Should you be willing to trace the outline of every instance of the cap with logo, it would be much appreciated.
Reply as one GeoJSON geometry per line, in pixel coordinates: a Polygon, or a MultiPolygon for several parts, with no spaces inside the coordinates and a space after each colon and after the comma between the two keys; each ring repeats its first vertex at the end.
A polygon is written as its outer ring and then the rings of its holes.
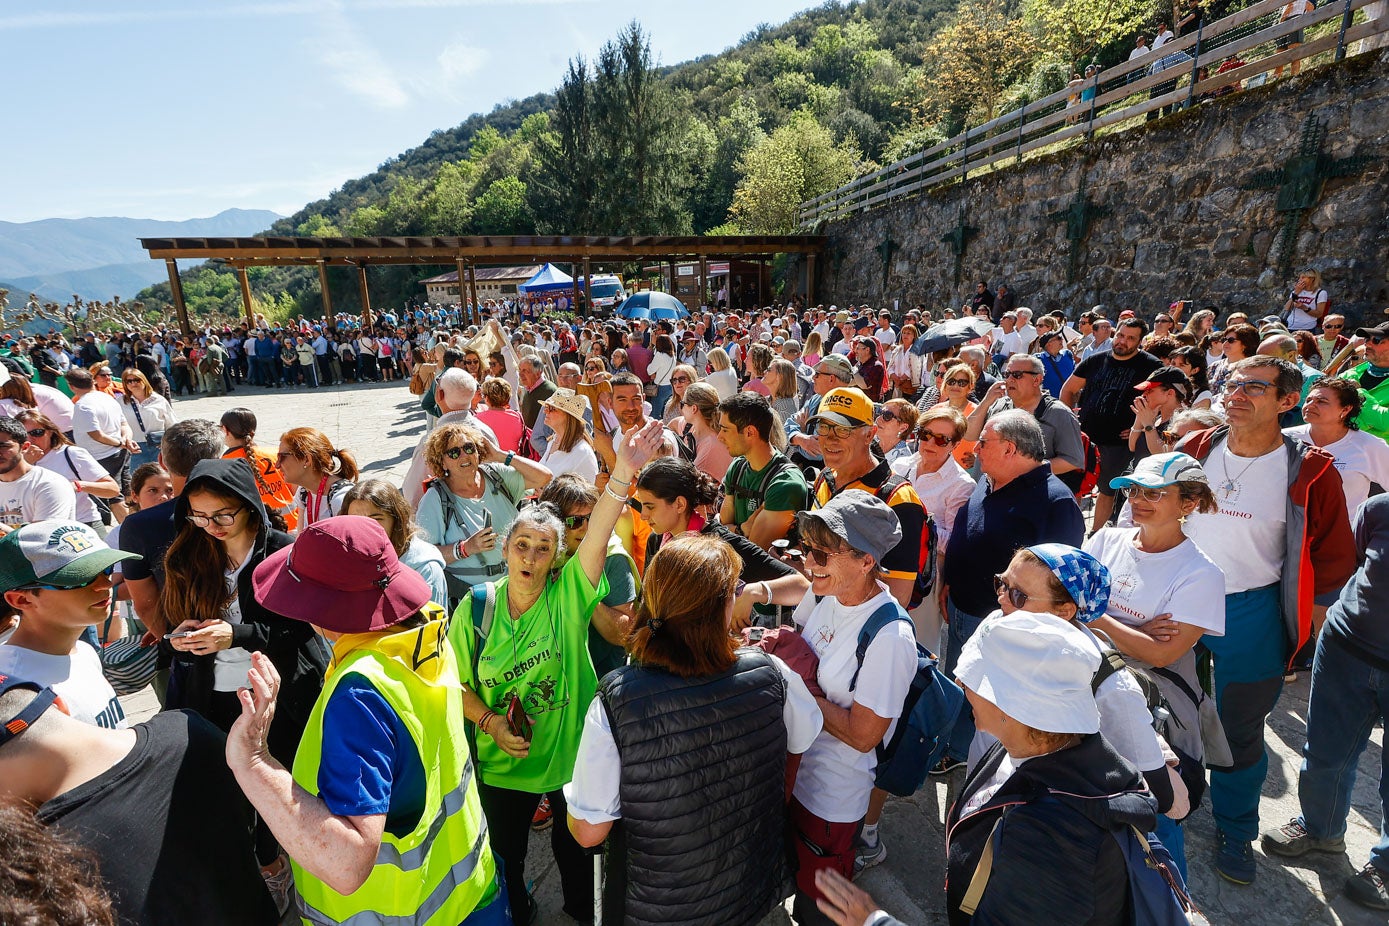
{"type": "Polygon", "coordinates": [[[1169,452],[1149,456],[1137,463],[1133,471],[1110,481],[1110,488],[1119,489],[1132,485],[1154,488],[1159,488],[1185,482],[1208,483],[1208,478],[1199,462],[1187,454],[1179,452],[1169,452]]]}
{"type": "Polygon", "coordinates": [[[1191,384],[1187,376],[1180,370],[1173,367],[1161,367],[1149,374],[1147,378],[1133,387],[1137,391],[1144,392],[1156,386],[1161,386],[1174,389],[1184,401],[1189,397],[1191,384]]]}
{"type": "Polygon", "coordinates": [[[818,413],[810,420],[851,428],[865,427],[873,424],[874,414],[874,405],[860,389],[853,387],[839,387],[825,394],[820,403],[818,413]]]}
{"type": "Polygon", "coordinates": [[[116,563],[130,559],[140,559],[139,555],[110,548],[91,527],[75,521],[59,520],[45,520],[24,525],[0,539],[0,592],[31,586],[45,585],[68,589],[85,587],[116,563]]]}

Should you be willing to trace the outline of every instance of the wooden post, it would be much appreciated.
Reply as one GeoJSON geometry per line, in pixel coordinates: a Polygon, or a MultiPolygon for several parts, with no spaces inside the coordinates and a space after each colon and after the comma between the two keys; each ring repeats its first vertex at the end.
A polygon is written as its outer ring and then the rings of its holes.
{"type": "Polygon", "coordinates": [[[234,268],[238,279],[244,307],[248,330],[255,328],[253,304],[246,267],[238,265],[234,268]]]}
{"type": "Polygon", "coordinates": [[[326,272],[327,261],[320,258],[317,263],[323,309],[323,323],[325,330],[334,326],[332,304],[326,272]]]}
{"type": "Polygon", "coordinates": [[[458,318],[463,318],[463,307],[468,304],[468,265],[463,263],[463,257],[458,258],[458,318]]]}
{"type": "Polygon", "coordinates": [[[370,304],[366,265],[362,263],[357,265],[360,295],[362,307],[363,328],[370,328],[372,323],[372,312],[370,304]]]}
{"type": "Polygon", "coordinates": [[[584,287],[585,293],[585,316],[591,315],[593,310],[592,295],[591,264],[588,257],[584,257],[583,262],[583,274],[585,283],[584,287]]]}
{"type": "Polygon", "coordinates": [[[181,330],[185,338],[192,339],[192,331],[187,312],[177,266],[176,260],[172,258],[166,258],[166,267],[168,272],[172,295],[181,330]]]}
{"type": "Polygon", "coordinates": [[[571,261],[571,302],[570,309],[576,313],[578,310],[578,301],[579,287],[578,280],[581,264],[579,260],[576,258],[571,261]]]}
{"type": "Polygon", "coordinates": [[[815,280],[817,255],[811,251],[807,256],[806,304],[807,308],[814,304],[815,300],[815,280]]]}
{"type": "Polygon", "coordinates": [[[702,307],[708,304],[708,294],[707,290],[708,286],[707,273],[707,255],[701,253],[699,261],[699,284],[700,288],[699,297],[699,306],[702,307]]]}
{"type": "Polygon", "coordinates": [[[482,320],[482,314],[478,296],[476,280],[476,271],[475,264],[469,262],[468,269],[468,285],[470,296],[469,296],[472,307],[472,314],[469,316],[473,324],[481,324],[482,320]]]}

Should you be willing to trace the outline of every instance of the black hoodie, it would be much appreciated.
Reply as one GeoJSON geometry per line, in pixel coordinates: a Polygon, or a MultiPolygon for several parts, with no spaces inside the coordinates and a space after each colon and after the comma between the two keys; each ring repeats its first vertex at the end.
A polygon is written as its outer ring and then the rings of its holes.
{"type": "Polygon", "coordinates": [[[1098,734],[1090,734],[1074,747],[1026,760],[980,808],[961,818],[960,811],[975,792],[988,783],[1007,753],[998,743],[980,761],[950,812],[947,822],[947,908],[950,925],[1045,922],[1052,926],[1114,926],[1129,922],[1128,877],[1121,849],[1110,833],[1131,824],[1146,834],[1156,825],[1155,803],[1138,772],[1098,734]],[[959,908],[994,826],[1003,817],[997,838],[991,874],[974,916],[963,913],[959,908]]]}
{"type": "MultiPolygon", "coordinates": [[[[278,615],[262,606],[254,597],[251,578],[257,565],[270,554],[294,542],[287,533],[270,528],[254,475],[244,458],[202,460],[195,465],[175,506],[175,523],[181,530],[193,527],[187,521],[189,492],[201,487],[215,488],[220,494],[232,494],[259,515],[261,526],[252,549],[238,578],[238,599],[242,623],[232,625],[232,646],[267,655],[281,675],[281,688],[269,737],[270,753],[289,768],[306,723],[321,690],[329,661],[328,648],[310,624],[278,615]]],[[[199,656],[177,652],[164,709],[188,708],[229,727],[224,712],[212,710],[214,655],[199,656]]],[[[182,622],[184,615],[167,614],[171,626],[182,622]]],[[[209,589],[209,594],[221,593],[220,589],[209,589]]]]}

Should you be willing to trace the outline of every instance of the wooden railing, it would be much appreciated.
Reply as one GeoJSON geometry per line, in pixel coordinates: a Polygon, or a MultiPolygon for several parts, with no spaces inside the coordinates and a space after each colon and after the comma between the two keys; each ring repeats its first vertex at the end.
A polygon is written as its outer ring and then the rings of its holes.
{"type": "Polygon", "coordinates": [[[1389,31],[1389,16],[1354,23],[1355,13],[1375,0],[1332,0],[1306,14],[1281,22],[1277,21],[1287,0],[1264,0],[1138,57],[1099,73],[1078,86],[1066,88],[865,175],[799,206],[798,223],[803,228],[919,193],[1009,161],[1018,162],[1031,153],[1141,117],[1145,119],[1266,81],[1271,71],[1328,51],[1341,61],[1353,43],[1389,31]],[[1277,51],[1278,40],[1301,30],[1316,31],[1298,45],[1277,51]],[[1221,65],[1231,60],[1248,62],[1217,73],[1221,65]]]}

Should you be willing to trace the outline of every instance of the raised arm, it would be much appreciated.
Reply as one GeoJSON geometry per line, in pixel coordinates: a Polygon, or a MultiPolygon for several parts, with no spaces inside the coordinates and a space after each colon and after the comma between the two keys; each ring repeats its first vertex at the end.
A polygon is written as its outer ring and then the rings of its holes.
{"type": "Polygon", "coordinates": [[[616,462],[607,485],[590,515],[588,530],[576,553],[582,568],[591,583],[596,586],[602,575],[605,563],[608,541],[617,520],[626,504],[631,483],[639,469],[659,451],[663,443],[663,424],[653,419],[643,427],[628,434],[617,444],[616,462]]]}

